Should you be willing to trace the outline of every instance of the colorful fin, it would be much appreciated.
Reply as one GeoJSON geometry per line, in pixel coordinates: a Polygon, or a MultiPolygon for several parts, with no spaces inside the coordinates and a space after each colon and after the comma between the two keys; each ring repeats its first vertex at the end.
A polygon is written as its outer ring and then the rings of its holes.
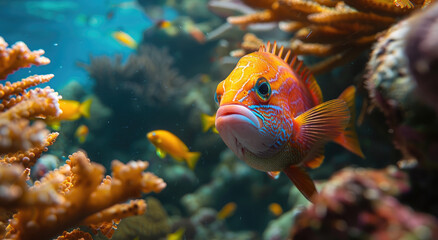
{"type": "Polygon", "coordinates": [[[318,145],[322,144],[337,137],[346,127],[350,118],[348,107],[344,100],[338,99],[334,99],[318,105],[308,110],[294,119],[295,124],[294,129],[296,132],[296,140],[300,144],[308,149],[311,149],[318,145]]]}
{"type": "Polygon", "coordinates": [[[90,109],[92,101],[91,97],[90,99],[85,100],[87,101],[82,102],[80,106],[79,111],[85,118],[89,118],[90,116],[90,109]]]}
{"type": "Polygon", "coordinates": [[[311,94],[315,104],[319,104],[323,102],[323,98],[321,90],[316,80],[313,76],[310,70],[304,66],[303,62],[298,59],[296,55],[292,54],[290,50],[284,54],[284,49],[283,45],[277,52],[277,44],[275,41],[273,45],[268,41],[266,46],[262,45],[259,49],[259,52],[266,52],[271,53],[279,57],[284,60],[288,64],[289,64],[291,68],[304,83],[308,89],[311,94]]]}
{"type": "Polygon", "coordinates": [[[322,164],[325,157],[324,154],[324,145],[323,143],[321,144],[316,146],[312,148],[312,149],[307,155],[303,162],[305,166],[313,169],[318,167],[322,164]]]}
{"type": "Polygon", "coordinates": [[[85,142],[86,138],[86,136],[79,136],[78,139],[79,143],[81,143],[81,144],[85,142]]]}
{"type": "Polygon", "coordinates": [[[279,178],[280,172],[281,171],[270,171],[266,173],[273,179],[275,179],[275,180],[279,178]]]}
{"type": "Polygon", "coordinates": [[[356,89],[354,86],[350,86],[342,92],[338,99],[342,99],[347,103],[350,114],[350,120],[347,126],[341,135],[337,136],[334,141],[353,153],[363,158],[365,157],[360,147],[357,134],[355,128],[356,119],[355,114],[356,116],[355,107],[355,93],[356,89]]]}
{"type": "Polygon", "coordinates": [[[166,156],[166,152],[159,148],[156,148],[156,153],[158,157],[163,158],[166,156]]]}
{"type": "Polygon", "coordinates": [[[188,166],[191,170],[194,170],[197,162],[199,159],[201,155],[201,153],[199,152],[188,152],[186,157],[185,159],[188,166]]]}
{"type": "Polygon", "coordinates": [[[317,168],[322,164],[325,157],[324,155],[318,155],[318,156],[309,161],[306,162],[305,165],[310,168],[315,169],[313,168],[317,168]]]}
{"type": "Polygon", "coordinates": [[[202,113],[201,114],[201,120],[203,131],[203,132],[207,132],[210,128],[214,127],[215,122],[214,120],[214,116],[210,116],[206,114],[202,113]],[[213,121],[212,119],[213,117],[213,121]]]}
{"type": "Polygon", "coordinates": [[[317,194],[317,191],[313,181],[310,177],[304,170],[303,168],[295,166],[291,166],[287,168],[284,171],[289,178],[303,195],[310,201],[313,202],[312,199],[313,195],[317,194]]]}
{"type": "Polygon", "coordinates": [[[61,125],[60,121],[51,121],[46,123],[48,124],[47,125],[53,129],[53,130],[58,131],[60,130],[61,126],[61,125]]]}

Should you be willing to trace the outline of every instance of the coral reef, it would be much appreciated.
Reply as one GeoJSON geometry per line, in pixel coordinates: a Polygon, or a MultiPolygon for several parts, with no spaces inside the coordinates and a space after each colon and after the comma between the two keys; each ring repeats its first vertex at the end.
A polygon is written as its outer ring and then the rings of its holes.
{"type": "Polygon", "coordinates": [[[107,93],[113,92],[115,88],[120,99],[127,99],[127,105],[134,104],[144,106],[151,106],[159,104],[164,105],[176,100],[176,96],[180,93],[181,88],[185,80],[179,74],[177,70],[172,67],[173,59],[168,53],[166,49],[160,49],[152,45],[141,45],[137,54],[130,55],[126,63],[122,64],[120,56],[116,57],[114,64],[109,57],[105,57],[91,58],[91,62],[89,66],[84,66],[92,78],[96,81],[95,89],[97,89],[96,93],[103,102],[111,102],[112,95],[107,93]],[[141,101],[131,101],[134,97],[141,101]]]}
{"type": "MultiPolygon", "coordinates": [[[[433,149],[437,147],[438,141],[438,124],[436,113],[426,105],[422,99],[426,96],[430,96],[427,92],[423,93],[424,86],[419,89],[417,82],[423,81],[428,82],[427,77],[422,78],[417,74],[417,81],[413,77],[408,67],[408,62],[415,62],[415,56],[411,61],[406,54],[408,36],[410,36],[410,29],[416,29],[413,24],[422,19],[427,22],[431,21],[429,15],[437,16],[435,15],[438,4],[434,4],[431,8],[420,12],[414,16],[403,21],[389,29],[386,34],[381,36],[375,46],[369,62],[367,66],[368,72],[365,83],[373,102],[385,115],[389,129],[393,136],[394,142],[396,146],[403,154],[403,161],[400,162],[401,166],[408,165],[413,166],[417,160],[422,162],[434,159],[436,155],[433,149]]],[[[436,89],[433,85],[427,89],[436,89]]],[[[432,49],[429,53],[434,54],[432,49]]],[[[427,57],[423,58],[426,62],[427,57]]],[[[408,49],[411,52],[415,50],[408,49]]],[[[434,81],[428,81],[433,84],[434,81]]]]}
{"type": "MultiPolygon", "coordinates": [[[[84,152],[77,152],[71,155],[65,164],[57,169],[49,172],[38,181],[32,183],[29,179],[30,168],[47,148],[55,142],[58,133],[49,133],[41,119],[60,115],[59,102],[60,96],[50,87],[27,90],[26,89],[48,81],[54,76],[50,74],[41,76],[33,76],[14,83],[8,82],[4,85],[0,85],[1,99],[0,120],[1,124],[0,149],[1,158],[0,163],[0,237],[8,239],[33,239],[37,236],[42,239],[46,239],[55,237],[67,229],[80,225],[88,225],[95,230],[103,231],[109,238],[121,218],[141,214],[145,211],[146,205],[143,200],[134,200],[127,203],[122,203],[130,199],[139,197],[141,193],[160,192],[166,185],[162,179],[149,172],[143,172],[148,166],[148,162],[134,161],[124,164],[116,160],[112,162],[112,177],[108,176],[104,177],[104,168],[99,164],[90,162],[84,152]]],[[[21,67],[27,67],[31,64],[46,64],[50,61],[42,56],[43,50],[32,52],[21,42],[14,45],[11,50],[1,37],[0,57],[2,64],[0,75],[5,76],[21,67]]],[[[91,239],[89,235],[76,230],[70,233],[65,233],[59,238],[64,239],[84,238],[91,239]]]]}
{"type": "Polygon", "coordinates": [[[314,204],[299,214],[291,231],[290,239],[391,239],[401,239],[405,238],[420,239],[434,239],[438,237],[438,221],[430,215],[415,212],[407,206],[399,202],[395,197],[409,190],[407,175],[394,167],[389,167],[381,170],[347,168],[335,174],[325,185],[321,192],[315,199],[314,204]]]}
{"type": "MultiPolygon", "coordinates": [[[[279,26],[282,30],[295,33],[288,46],[296,55],[310,55],[327,58],[309,67],[313,73],[318,74],[329,70],[335,67],[349,62],[358,56],[363,50],[368,49],[377,38],[378,33],[386,29],[403,17],[417,9],[427,5],[430,1],[415,1],[413,8],[401,8],[397,6],[391,0],[381,1],[358,1],[354,0],[338,1],[282,0],[266,0],[264,1],[243,1],[250,7],[266,9],[259,12],[241,16],[233,16],[228,18],[229,23],[244,27],[255,23],[280,22],[279,26]]],[[[258,50],[258,46],[253,49],[246,48],[242,53],[258,50]]]]}

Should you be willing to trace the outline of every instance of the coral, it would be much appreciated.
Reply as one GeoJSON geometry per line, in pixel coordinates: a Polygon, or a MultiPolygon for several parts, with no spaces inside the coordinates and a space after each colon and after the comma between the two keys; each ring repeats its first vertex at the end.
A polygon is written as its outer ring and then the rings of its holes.
{"type": "Polygon", "coordinates": [[[32,65],[36,65],[36,66],[49,64],[50,60],[42,55],[46,52],[43,50],[30,51],[26,44],[22,42],[18,42],[13,45],[12,48],[7,48],[8,45],[2,37],[0,37],[0,80],[5,79],[8,75],[21,68],[29,67],[32,65]]]}
{"type": "MultiPolygon", "coordinates": [[[[49,87],[32,89],[27,91],[28,88],[47,82],[55,76],[52,73],[47,75],[34,75],[13,83],[9,82],[0,85],[0,163],[9,163],[13,162],[22,163],[25,167],[29,167],[33,165],[42,152],[47,150],[47,146],[52,145],[57,136],[57,133],[51,133],[46,129],[44,123],[37,121],[31,125],[29,121],[37,118],[56,117],[61,113],[58,102],[60,98],[57,93],[49,87]]],[[[44,65],[50,63],[49,59],[43,57],[44,51],[40,50],[31,52],[23,42],[19,42],[13,45],[12,48],[7,48],[7,43],[0,36],[0,79],[5,79],[7,75],[20,68],[29,67],[32,65],[44,65]]]]}
{"type": "Polygon", "coordinates": [[[419,96],[421,98],[431,106],[432,106],[438,114],[438,100],[436,92],[438,88],[438,82],[435,80],[438,79],[438,44],[436,40],[438,29],[438,3],[436,3],[423,13],[415,15],[410,21],[411,25],[406,41],[405,48],[406,55],[409,59],[408,64],[410,72],[412,75],[418,86],[419,96]]]}
{"type": "Polygon", "coordinates": [[[434,239],[438,237],[438,221],[432,216],[414,211],[401,203],[394,197],[409,190],[407,175],[394,167],[389,167],[381,170],[346,168],[332,176],[321,192],[314,200],[314,204],[309,207],[299,214],[291,231],[290,239],[402,239],[406,238],[419,239],[434,239]]]}
{"type": "MultiPolygon", "coordinates": [[[[428,23],[430,15],[435,16],[437,3],[435,7],[431,7],[431,12],[427,11],[422,11],[392,27],[386,34],[381,36],[375,46],[367,66],[368,70],[365,83],[373,103],[384,113],[389,130],[392,135],[396,147],[400,150],[403,155],[403,161],[399,162],[400,166],[409,165],[414,165],[417,160],[424,166],[428,166],[427,162],[436,158],[435,149],[438,142],[438,124],[436,112],[432,111],[423,101],[424,97],[430,96],[427,91],[435,92],[433,85],[436,79],[432,77],[433,81],[428,81],[426,76],[417,80],[432,83],[423,94],[424,87],[420,88],[421,84],[417,84],[412,75],[408,67],[408,62],[415,62],[415,59],[421,59],[427,61],[428,57],[433,55],[433,50],[424,55],[413,57],[411,61],[406,54],[408,36],[411,29],[415,29],[413,24],[422,19],[428,23]]],[[[411,52],[416,50],[412,49],[411,52]]]]}
{"type": "Polygon", "coordinates": [[[101,100],[105,103],[111,102],[112,92],[120,96],[118,99],[123,99],[126,95],[127,105],[140,103],[136,101],[131,101],[131,99],[136,98],[141,100],[140,104],[143,106],[149,106],[166,104],[175,100],[178,93],[180,92],[184,82],[184,78],[180,77],[178,71],[172,67],[173,59],[165,49],[159,49],[151,45],[142,45],[139,49],[137,54],[131,55],[126,63],[122,64],[120,56],[116,58],[114,63],[107,57],[92,58],[90,65],[84,66],[89,73],[90,77],[96,81],[96,93],[101,100]]]}
{"type": "Polygon", "coordinates": [[[88,233],[79,230],[79,229],[75,229],[70,232],[64,231],[62,235],[57,238],[57,240],[93,240],[92,236],[88,233]]]}
{"type": "MultiPolygon", "coordinates": [[[[427,1],[415,1],[413,8],[403,8],[396,6],[391,0],[365,0],[327,1],[305,0],[267,0],[263,1],[244,1],[250,7],[265,8],[262,11],[242,16],[232,16],[227,19],[229,23],[245,27],[254,23],[279,22],[281,30],[295,32],[295,36],[291,40],[288,48],[298,55],[310,55],[327,58],[309,68],[316,74],[321,73],[348,62],[357,57],[363,50],[368,49],[377,38],[378,33],[388,28],[402,17],[406,16],[415,10],[427,5],[427,1]]],[[[245,52],[258,50],[258,46],[253,49],[245,49],[245,52]]],[[[246,41],[242,45],[249,45],[246,41]]]]}
{"type": "Polygon", "coordinates": [[[97,224],[145,212],[145,203],[139,200],[123,204],[117,204],[133,197],[139,197],[141,193],[160,192],[166,185],[163,180],[148,172],[143,172],[148,166],[148,162],[135,161],[124,164],[116,160],[112,164],[112,177],[103,175],[104,169],[101,165],[91,162],[82,151],[69,156],[68,163],[54,171],[50,172],[39,181],[35,182],[34,186],[28,187],[25,182],[26,176],[20,173],[21,169],[17,169],[17,166],[5,166],[1,168],[12,168],[4,170],[11,173],[6,183],[11,182],[18,187],[11,187],[11,184],[5,185],[5,181],[1,181],[2,185],[14,192],[6,195],[14,197],[0,203],[2,207],[13,207],[19,210],[11,220],[7,229],[6,238],[17,239],[31,239],[35,236],[45,239],[56,236],[65,229],[79,225],[97,224]]]}
{"type": "Polygon", "coordinates": [[[144,214],[130,217],[125,219],[119,224],[118,229],[115,233],[112,238],[113,240],[124,239],[133,239],[137,237],[142,240],[151,240],[160,239],[166,236],[170,231],[170,227],[168,221],[168,217],[166,212],[160,202],[160,201],[152,197],[147,197],[146,202],[148,207],[146,212],[144,214]]]}

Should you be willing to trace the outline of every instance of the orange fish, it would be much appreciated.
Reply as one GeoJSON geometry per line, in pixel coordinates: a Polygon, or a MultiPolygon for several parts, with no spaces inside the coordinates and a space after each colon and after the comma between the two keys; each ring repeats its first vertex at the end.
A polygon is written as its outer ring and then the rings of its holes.
{"type": "Polygon", "coordinates": [[[196,25],[192,24],[193,25],[188,25],[190,26],[186,28],[188,29],[187,31],[191,37],[197,41],[198,43],[203,44],[206,42],[206,37],[205,35],[196,25]]]}
{"type": "Polygon", "coordinates": [[[116,31],[112,33],[112,37],[116,40],[121,44],[135,50],[135,48],[136,50],[138,45],[137,43],[130,35],[122,31],[116,31]]]}
{"type": "Polygon", "coordinates": [[[88,135],[89,131],[88,127],[85,125],[83,124],[81,125],[76,129],[75,134],[76,138],[78,139],[79,143],[84,143],[88,135]]]}
{"type": "Polygon", "coordinates": [[[218,212],[217,217],[218,219],[222,220],[227,218],[233,215],[237,207],[236,203],[232,202],[231,202],[229,203],[228,203],[218,212]]]}
{"type": "Polygon", "coordinates": [[[356,154],[363,157],[354,127],[355,117],[354,103],[355,87],[349,87],[336,99],[324,102],[320,88],[315,79],[299,60],[288,51],[284,57],[283,48],[277,51],[276,42],[272,47],[269,42],[266,47],[261,46],[258,52],[251,53],[241,58],[230,75],[217,86],[215,99],[219,106],[216,115],[215,125],[221,137],[225,143],[236,155],[250,166],[258,170],[269,172],[283,171],[307,199],[311,200],[312,195],[317,193],[314,183],[303,167],[315,168],[320,166],[324,158],[324,145],[330,141],[334,141],[356,154]]]}
{"type": "Polygon", "coordinates": [[[177,161],[182,162],[186,162],[190,169],[194,170],[196,164],[200,156],[200,152],[190,152],[187,146],[176,136],[168,131],[164,130],[156,130],[148,133],[147,136],[148,140],[156,147],[156,153],[160,158],[164,158],[168,154],[177,161]]]}
{"type": "Polygon", "coordinates": [[[396,6],[402,8],[406,7],[409,8],[413,8],[414,6],[411,1],[407,0],[395,0],[393,1],[396,6]]]}
{"type": "Polygon", "coordinates": [[[161,19],[163,20],[157,20],[155,24],[156,27],[159,28],[167,28],[171,26],[172,26],[171,22],[167,20],[161,19]]]}
{"type": "Polygon", "coordinates": [[[74,121],[78,119],[83,116],[86,118],[90,118],[90,108],[92,103],[92,99],[89,99],[81,103],[77,101],[73,100],[65,100],[61,99],[59,102],[60,110],[61,108],[62,112],[58,117],[54,118],[48,118],[44,121],[49,125],[56,130],[59,129],[60,125],[60,121],[74,121]]]}
{"type": "Polygon", "coordinates": [[[271,203],[268,207],[269,211],[275,216],[277,217],[281,215],[283,213],[283,209],[282,209],[281,205],[280,205],[277,203],[271,203]]]}

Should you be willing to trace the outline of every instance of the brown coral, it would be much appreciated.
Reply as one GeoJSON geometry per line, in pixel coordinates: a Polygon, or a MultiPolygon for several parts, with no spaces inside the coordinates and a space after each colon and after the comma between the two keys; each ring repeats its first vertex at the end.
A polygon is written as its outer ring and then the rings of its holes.
{"type": "MultiPolygon", "coordinates": [[[[57,117],[61,112],[58,102],[60,98],[57,93],[49,87],[43,89],[39,88],[27,91],[28,88],[47,82],[54,77],[52,73],[47,75],[35,75],[13,83],[9,82],[0,85],[0,163],[9,163],[14,162],[23,163],[25,167],[29,167],[33,165],[42,152],[56,140],[57,133],[50,134],[46,128],[44,123],[37,121],[31,125],[31,120],[36,118],[57,117]]],[[[0,79],[4,79],[9,74],[22,67],[29,67],[32,65],[42,65],[50,63],[49,59],[43,57],[44,51],[40,50],[31,52],[24,43],[20,42],[13,45],[12,48],[7,48],[7,43],[0,36],[0,79]]]]}
{"type": "MultiPolygon", "coordinates": [[[[417,9],[427,5],[430,1],[414,1],[411,8],[397,6],[392,0],[347,0],[343,1],[311,0],[267,0],[263,1],[246,1],[245,3],[253,8],[263,6],[264,10],[249,15],[228,17],[228,22],[235,25],[246,26],[254,23],[269,22],[280,22],[280,29],[298,33],[291,39],[289,47],[297,55],[312,55],[327,58],[309,68],[316,74],[324,72],[351,60],[358,56],[364,49],[368,49],[376,39],[378,33],[386,29],[403,17],[417,9]]],[[[252,49],[245,49],[245,52],[255,51],[259,47],[252,49]]]]}
{"type": "Polygon", "coordinates": [[[104,169],[101,165],[91,162],[82,151],[69,156],[67,164],[50,173],[32,187],[21,186],[21,196],[15,197],[15,201],[9,201],[9,205],[15,206],[20,210],[14,216],[7,229],[6,237],[14,239],[31,239],[35,236],[45,239],[56,236],[64,230],[82,224],[97,224],[134,214],[141,214],[145,209],[145,203],[137,201],[125,204],[117,204],[130,198],[137,197],[142,193],[159,192],[167,185],[162,180],[151,173],[142,172],[148,167],[147,162],[140,161],[123,164],[118,161],[113,161],[112,168],[112,177],[103,178],[104,169]],[[29,205],[29,203],[37,203],[29,205]]]}

